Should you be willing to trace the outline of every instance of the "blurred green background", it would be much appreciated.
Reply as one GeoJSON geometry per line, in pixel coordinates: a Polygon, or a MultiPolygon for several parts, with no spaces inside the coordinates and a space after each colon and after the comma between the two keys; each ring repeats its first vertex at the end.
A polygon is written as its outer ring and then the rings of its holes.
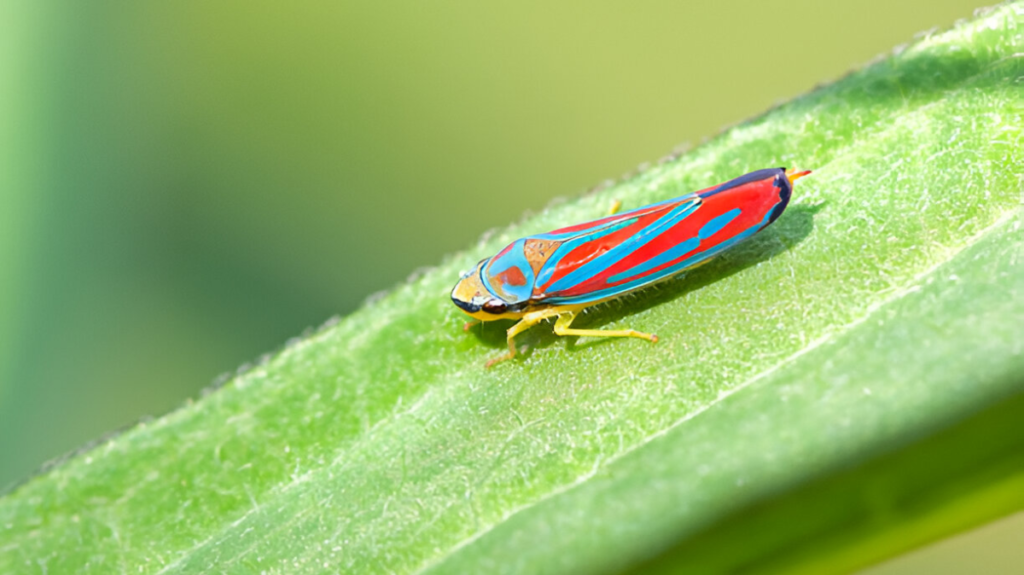
{"type": "Polygon", "coordinates": [[[658,158],[685,141],[695,142],[847,71],[930,27],[946,27],[974,10],[976,0],[865,1],[841,3],[781,1],[594,3],[333,3],[295,2],[58,3],[3,0],[0,4],[0,376],[0,486],[25,478],[44,461],[145,416],[162,414],[194,396],[215,378],[336,314],[350,313],[371,293],[394,286],[416,268],[438,263],[445,253],[469,247],[482,232],[658,158]]]}

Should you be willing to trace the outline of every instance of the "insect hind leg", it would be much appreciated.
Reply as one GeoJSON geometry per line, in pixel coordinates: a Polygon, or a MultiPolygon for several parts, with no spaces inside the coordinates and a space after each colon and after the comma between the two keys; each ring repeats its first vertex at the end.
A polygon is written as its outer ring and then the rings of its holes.
{"type": "Polygon", "coordinates": [[[653,343],[658,341],[657,335],[638,331],[633,329],[617,330],[581,329],[570,328],[572,322],[577,318],[577,312],[568,312],[560,314],[554,325],[554,332],[560,336],[580,336],[603,337],[632,337],[649,340],[653,343]]]}

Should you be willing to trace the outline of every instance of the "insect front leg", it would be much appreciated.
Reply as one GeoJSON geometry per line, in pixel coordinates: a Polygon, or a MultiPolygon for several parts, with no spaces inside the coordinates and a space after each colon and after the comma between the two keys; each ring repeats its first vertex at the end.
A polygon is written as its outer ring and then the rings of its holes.
{"type": "Polygon", "coordinates": [[[618,330],[576,329],[570,327],[571,323],[577,318],[577,312],[564,312],[558,318],[554,326],[554,332],[560,336],[582,336],[605,337],[633,337],[650,340],[653,343],[658,341],[657,335],[637,331],[632,329],[618,330]]]}
{"type": "Polygon", "coordinates": [[[497,364],[515,357],[516,353],[514,338],[519,334],[540,322],[546,319],[557,316],[563,313],[551,308],[549,308],[527,313],[515,324],[507,330],[507,343],[509,348],[509,352],[499,357],[493,359],[487,362],[486,367],[489,368],[497,364]]]}

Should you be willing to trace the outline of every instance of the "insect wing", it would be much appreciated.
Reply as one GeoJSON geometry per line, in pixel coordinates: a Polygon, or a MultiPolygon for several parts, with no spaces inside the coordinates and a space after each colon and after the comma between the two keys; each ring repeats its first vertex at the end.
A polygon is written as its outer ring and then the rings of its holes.
{"type": "Polygon", "coordinates": [[[560,257],[553,255],[538,274],[534,292],[535,301],[557,305],[588,304],[617,296],[661,280],[705,261],[754,234],[768,224],[788,200],[788,185],[784,201],[776,184],[781,170],[763,170],[675,201],[668,210],[660,210],[611,234],[582,236],[576,244],[567,241],[558,251],[569,250],[560,257]]]}
{"type": "Polygon", "coordinates": [[[628,261],[633,253],[652,242],[696,211],[702,202],[698,196],[690,195],[682,198],[657,204],[594,222],[601,225],[585,228],[576,226],[535,237],[539,239],[555,239],[560,243],[544,261],[536,275],[534,299],[541,302],[555,301],[559,298],[587,292],[595,285],[606,287],[602,278],[610,266],[622,261],[628,261]]]}
{"type": "MultiPolygon", "coordinates": [[[[561,262],[564,271],[598,255],[604,250],[635,235],[663,215],[673,210],[684,199],[677,199],[650,205],[638,209],[559,229],[548,233],[522,238],[510,244],[483,264],[481,271],[481,280],[488,291],[509,304],[514,305],[537,299],[535,286],[548,281],[556,270],[555,262],[561,262]]],[[[700,202],[694,194],[683,198],[690,202],[700,202]]]]}

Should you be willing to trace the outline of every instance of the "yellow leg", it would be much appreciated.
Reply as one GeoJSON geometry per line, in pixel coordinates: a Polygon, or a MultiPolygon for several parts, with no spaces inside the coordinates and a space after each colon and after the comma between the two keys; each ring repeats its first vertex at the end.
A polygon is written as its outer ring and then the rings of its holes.
{"type": "Polygon", "coordinates": [[[608,213],[608,216],[614,215],[620,210],[621,206],[621,201],[617,199],[613,199],[613,201],[608,213]]]}
{"type": "Polygon", "coordinates": [[[514,337],[519,334],[540,322],[546,319],[557,316],[562,313],[552,308],[549,308],[527,313],[515,324],[507,330],[507,341],[509,349],[508,353],[487,362],[486,367],[491,367],[494,365],[513,358],[516,354],[516,350],[514,341],[514,337]]]}
{"type": "Polygon", "coordinates": [[[648,340],[652,342],[658,342],[657,335],[645,333],[630,329],[624,330],[571,329],[570,325],[577,316],[577,312],[563,312],[558,318],[554,326],[554,332],[560,336],[582,336],[605,337],[634,337],[648,340]]]}
{"type": "Polygon", "coordinates": [[[468,331],[477,325],[478,325],[482,322],[480,320],[472,319],[473,320],[466,321],[463,325],[463,331],[468,331]]]}

